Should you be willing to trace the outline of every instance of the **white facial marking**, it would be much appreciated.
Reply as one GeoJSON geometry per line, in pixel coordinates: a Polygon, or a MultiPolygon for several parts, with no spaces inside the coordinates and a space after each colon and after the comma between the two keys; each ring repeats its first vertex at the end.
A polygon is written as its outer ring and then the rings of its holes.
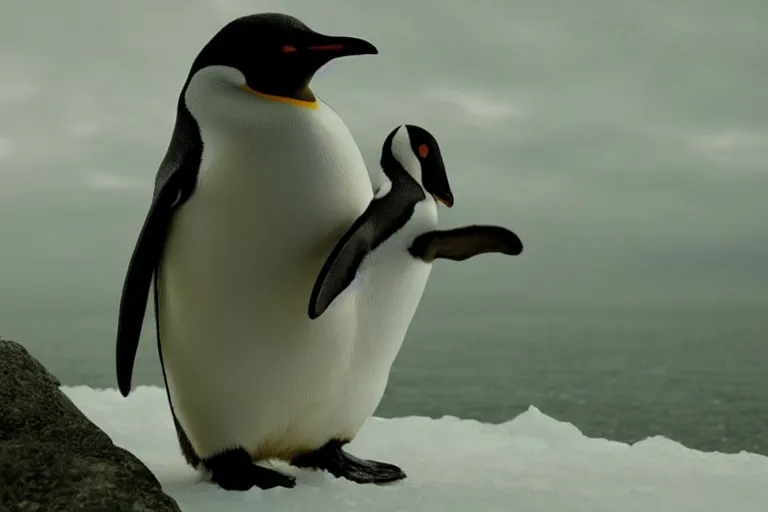
{"type": "Polygon", "coordinates": [[[234,67],[219,65],[211,65],[196,71],[192,78],[193,81],[203,80],[213,82],[225,82],[236,86],[240,86],[246,84],[246,80],[244,74],[234,67]]]}
{"type": "Polygon", "coordinates": [[[247,118],[248,112],[243,112],[242,105],[233,105],[233,99],[244,93],[238,89],[247,83],[245,77],[237,68],[218,66],[209,66],[195,72],[191,78],[184,95],[184,101],[187,108],[198,122],[208,122],[225,118],[247,118]]]}
{"type": "Polygon", "coordinates": [[[392,152],[395,158],[402,166],[423,188],[421,166],[419,158],[413,151],[407,128],[404,124],[397,131],[392,140],[392,152]]]}

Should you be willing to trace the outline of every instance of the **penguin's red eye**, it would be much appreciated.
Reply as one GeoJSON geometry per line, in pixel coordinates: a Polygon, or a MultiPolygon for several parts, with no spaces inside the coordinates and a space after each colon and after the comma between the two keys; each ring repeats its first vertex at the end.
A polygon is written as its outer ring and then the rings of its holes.
{"type": "Polygon", "coordinates": [[[285,53],[290,53],[298,51],[296,50],[298,49],[294,46],[290,45],[286,45],[282,47],[282,51],[285,53]]]}
{"type": "Polygon", "coordinates": [[[418,148],[418,152],[421,158],[426,158],[429,152],[429,147],[425,144],[421,144],[418,148]]]}

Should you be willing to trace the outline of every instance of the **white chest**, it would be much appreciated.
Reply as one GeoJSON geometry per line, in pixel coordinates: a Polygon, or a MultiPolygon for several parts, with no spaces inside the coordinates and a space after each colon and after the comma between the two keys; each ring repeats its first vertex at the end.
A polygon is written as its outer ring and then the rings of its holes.
{"type": "Polygon", "coordinates": [[[377,365],[388,372],[391,365],[400,348],[420,301],[432,268],[431,264],[415,258],[407,250],[419,234],[435,229],[437,222],[437,210],[434,201],[430,198],[417,204],[413,215],[406,225],[384,242],[365,259],[351,288],[359,305],[357,312],[359,318],[358,349],[361,358],[372,361],[369,371],[375,373],[377,365]]]}
{"type": "Polygon", "coordinates": [[[238,91],[215,94],[218,105],[196,100],[197,90],[191,88],[187,95],[191,109],[196,109],[204,144],[203,159],[198,184],[199,190],[214,201],[231,201],[231,212],[249,213],[286,226],[296,221],[295,230],[327,228],[339,218],[347,218],[350,211],[362,212],[372,197],[372,190],[363,158],[350,132],[338,115],[326,103],[320,102],[317,109],[303,108],[268,100],[238,91]],[[208,114],[207,110],[212,108],[217,110],[208,114]]]}
{"type": "Polygon", "coordinates": [[[199,124],[203,146],[202,162],[195,193],[177,214],[171,230],[190,263],[200,254],[199,273],[216,272],[215,283],[207,283],[225,294],[248,286],[250,295],[271,286],[271,300],[276,301],[283,291],[290,296],[308,290],[326,255],[340,235],[365,209],[373,194],[365,164],[356,143],[344,123],[330,107],[320,101],[317,109],[302,108],[261,98],[221,82],[201,80],[190,84],[186,96],[188,107],[199,124]]]}

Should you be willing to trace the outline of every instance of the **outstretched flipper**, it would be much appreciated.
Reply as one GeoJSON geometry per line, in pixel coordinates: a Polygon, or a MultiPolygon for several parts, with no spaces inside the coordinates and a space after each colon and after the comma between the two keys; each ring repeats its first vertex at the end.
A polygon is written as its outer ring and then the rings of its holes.
{"type": "Polygon", "coordinates": [[[420,187],[411,185],[403,187],[397,194],[391,193],[372,201],[368,207],[343,236],[331,252],[317,278],[310,297],[308,313],[311,320],[319,317],[330,305],[353,281],[359,267],[366,256],[405,224],[412,216],[415,204],[425,197],[420,187]]]}
{"type": "Polygon", "coordinates": [[[326,470],[337,478],[344,478],[353,482],[361,484],[373,483],[378,484],[389,483],[403,479],[407,476],[399,467],[392,464],[357,458],[345,452],[342,448],[344,441],[335,440],[329,442],[318,450],[298,457],[292,461],[292,465],[302,468],[326,470]]]}
{"type": "Polygon", "coordinates": [[[154,196],[137,241],[125,276],[119,310],[116,344],[116,367],[118,386],[122,395],[127,396],[130,391],[133,369],[153,275],[156,271],[162,253],[173,211],[191,196],[195,185],[202,152],[202,144],[194,121],[184,107],[180,105],[175,129],[166,155],[160,166],[156,178],[154,196]]]}
{"type": "Polygon", "coordinates": [[[427,262],[431,262],[439,258],[459,261],[464,260],[480,254],[489,253],[501,253],[509,255],[519,255],[523,249],[522,242],[516,234],[502,227],[492,226],[473,225],[450,230],[432,231],[423,234],[416,238],[409,250],[412,255],[427,262]]]}

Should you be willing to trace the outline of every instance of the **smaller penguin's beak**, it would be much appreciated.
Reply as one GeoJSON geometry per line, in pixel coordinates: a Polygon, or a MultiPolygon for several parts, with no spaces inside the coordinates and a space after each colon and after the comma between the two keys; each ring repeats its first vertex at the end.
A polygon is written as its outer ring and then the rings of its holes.
{"type": "Polygon", "coordinates": [[[372,44],[362,39],[351,37],[323,36],[308,45],[306,49],[311,52],[326,53],[329,60],[335,58],[346,56],[379,54],[377,48],[372,44]]]}
{"type": "Polygon", "coordinates": [[[450,208],[454,205],[454,200],[453,196],[451,192],[443,192],[439,193],[434,193],[432,194],[436,201],[438,201],[446,206],[446,207],[450,208]]]}
{"type": "Polygon", "coordinates": [[[454,197],[452,192],[443,160],[438,148],[431,151],[427,157],[422,160],[422,177],[424,189],[432,195],[435,200],[450,208],[454,205],[454,197]]]}

